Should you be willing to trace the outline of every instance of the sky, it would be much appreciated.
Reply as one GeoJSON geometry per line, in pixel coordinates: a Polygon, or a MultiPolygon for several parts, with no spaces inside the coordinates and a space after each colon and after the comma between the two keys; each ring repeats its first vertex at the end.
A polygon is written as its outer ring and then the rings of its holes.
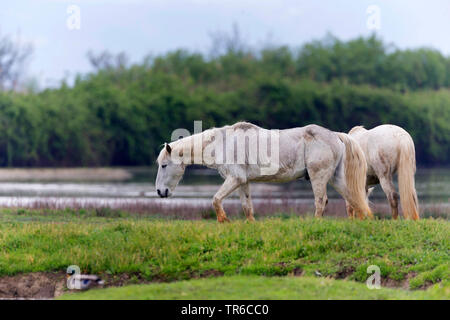
{"type": "Polygon", "coordinates": [[[16,0],[2,3],[0,11],[0,35],[10,35],[18,41],[31,43],[35,49],[27,68],[27,76],[37,79],[41,87],[55,86],[65,77],[70,79],[77,73],[90,72],[91,68],[86,55],[89,50],[97,53],[106,50],[115,53],[126,52],[134,63],[149,54],[160,54],[179,48],[207,52],[211,47],[211,33],[231,30],[233,24],[238,25],[243,36],[253,48],[267,43],[297,47],[308,41],[322,38],[329,32],[344,41],[360,36],[367,36],[375,32],[384,40],[401,48],[433,47],[450,56],[450,0],[371,0],[192,0],[16,0]],[[67,10],[73,5],[79,8],[79,19],[73,20],[74,11],[67,10]],[[79,21],[80,28],[73,28],[73,21],[79,21]],[[370,11],[369,7],[374,5],[378,11],[370,11]]]}

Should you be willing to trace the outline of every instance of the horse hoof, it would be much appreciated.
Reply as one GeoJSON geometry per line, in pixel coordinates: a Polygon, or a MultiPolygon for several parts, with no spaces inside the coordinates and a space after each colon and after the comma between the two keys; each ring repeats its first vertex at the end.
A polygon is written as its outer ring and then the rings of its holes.
{"type": "Polygon", "coordinates": [[[229,222],[228,223],[231,221],[226,217],[218,217],[217,220],[219,223],[229,222]]]}

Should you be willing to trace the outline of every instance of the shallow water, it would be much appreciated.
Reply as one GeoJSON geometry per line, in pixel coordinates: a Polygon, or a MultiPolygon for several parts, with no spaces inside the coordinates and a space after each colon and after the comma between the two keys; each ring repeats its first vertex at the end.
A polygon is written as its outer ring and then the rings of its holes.
{"type": "MultiPolygon", "coordinates": [[[[153,212],[160,210],[167,212],[171,208],[179,213],[189,207],[191,211],[196,209],[207,210],[210,206],[212,197],[218,189],[222,180],[213,170],[189,170],[175,191],[174,196],[169,199],[161,199],[157,197],[154,187],[155,171],[151,168],[140,168],[138,169],[120,169],[128,172],[121,181],[117,181],[117,174],[112,174],[112,178],[109,182],[107,174],[101,177],[100,182],[91,181],[85,182],[65,176],[65,181],[27,181],[14,182],[14,176],[9,175],[8,181],[0,182],[0,207],[64,208],[68,207],[77,208],[89,208],[104,207],[153,212]]],[[[310,182],[302,180],[284,184],[251,184],[251,191],[256,210],[281,212],[295,207],[297,211],[312,211],[314,202],[310,182]]],[[[436,212],[446,215],[450,214],[450,169],[441,168],[419,169],[416,175],[416,185],[422,212],[436,212]]],[[[370,199],[378,211],[390,212],[384,193],[378,185],[370,199]]],[[[343,199],[329,186],[328,196],[330,200],[329,207],[338,206],[341,212],[343,205],[343,199]]],[[[225,202],[225,206],[230,206],[239,211],[239,200],[236,193],[225,202]]]]}

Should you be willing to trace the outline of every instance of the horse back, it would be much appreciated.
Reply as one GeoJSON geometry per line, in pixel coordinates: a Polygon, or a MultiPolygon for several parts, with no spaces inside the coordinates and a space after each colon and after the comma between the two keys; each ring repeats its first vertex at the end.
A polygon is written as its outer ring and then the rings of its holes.
{"type": "Polygon", "coordinates": [[[380,173],[392,174],[397,171],[401,152],[405,145],[411,146],[414,148],[413,140],[407,131],[400,127],[395,125],[381,125],[365,132],[363,137],[356,137],[357,140],[362,140],[361,144],[366,155],[368,163],[376,171],[380,173]]]}

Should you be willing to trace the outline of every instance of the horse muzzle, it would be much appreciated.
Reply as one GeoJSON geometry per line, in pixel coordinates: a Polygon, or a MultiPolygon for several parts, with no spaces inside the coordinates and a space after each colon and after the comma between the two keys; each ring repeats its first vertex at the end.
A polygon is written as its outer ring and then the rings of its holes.
{"type": "Polygon", "coordinates": [[[162,198],[167,198],[170,194],[169,195],[169,190],[167,187],[166,190],[165,188],[163,192],[161,189],[157,189],[157,194],[162,198]]]}

